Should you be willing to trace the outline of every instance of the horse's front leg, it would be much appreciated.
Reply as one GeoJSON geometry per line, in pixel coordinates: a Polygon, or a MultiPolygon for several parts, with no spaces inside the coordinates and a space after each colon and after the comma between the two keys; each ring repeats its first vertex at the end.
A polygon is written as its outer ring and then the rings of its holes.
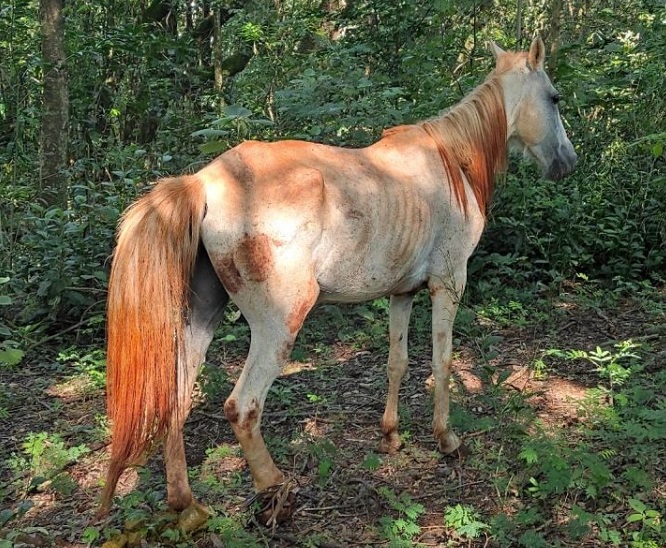
{"type": "Polygon", "coordinates": [[[432,334],[433,344],[432,367],[434,379],[434,399],[433,432],[440,451],[447,454],[456,451],[462,443],[449,424],[450,394],[450,380],[452,360],[452,330],[459,302],[464,290],[464,275],[453,283],[446,285],[440,280],[430,282],[429,286],[432,304],[432,334]]]}
{"type": "Polygon", "coordinates": [[[408,366],[408,330],[413,300],[413,295],[399,295],[390,297],[389,352],[387,369],[388,377],[388,392],[385,410],[381,422],[381,426],[384,436],[380,443],[379,448],[381,452],[392,454],[398,450],[402,444],[398,430],[399,419],[398,414],[398,402],[400,385],[408,366]]]}

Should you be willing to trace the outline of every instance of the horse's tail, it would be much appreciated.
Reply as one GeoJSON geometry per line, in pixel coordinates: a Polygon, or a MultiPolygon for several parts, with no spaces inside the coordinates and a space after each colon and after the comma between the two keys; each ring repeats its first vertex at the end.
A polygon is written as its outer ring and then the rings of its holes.
{"type": "Polygon", "coordinates": [[[120,223],[109,283],[107,310],[107,410],[112,423],[111,459],[99,513],[109,512],[118,479],[125,468],[140,463],[153,444],[164,438],[174,414],[184,413],[178,396],[183,379],[176,369],[185,347],[183,336],[189,298],[188,291],[200,242],[200,229],[206,206],[204,186],[195,176],[163,180],[127,210],[120,223]]]}

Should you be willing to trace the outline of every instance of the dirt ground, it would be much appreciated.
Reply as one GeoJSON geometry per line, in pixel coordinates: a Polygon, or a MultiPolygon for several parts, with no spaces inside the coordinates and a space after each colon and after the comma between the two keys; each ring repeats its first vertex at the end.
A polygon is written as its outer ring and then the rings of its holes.
{"type": "MultiPolygon", "coordinates": [[[[447,508],[458,503],[469,504],[484,516],[511,511],[512,494],[499,496],[491,479],[492,471],[474,463],[485,450],[502,450],[503,428],[471,430],[459,425],[470,453],[464,459],[438,456],[431,433],[430,358],[427,351],[412,351],[409,374],[401,391],[401,418],[404,432],[408,432],[404,448],[393,456],[377,455],[386,386],[386,351],[370,351],[331,340],[332,351],[320,360],[314,353],[302,362],[293,362],[273,387],[263,418],[263,429],[269,447],[297,490],[293,519],[271,531],[249,522],[245,529],[265,545],[279,547],[304,546],[366,546],[387,544],[378,534],[380,519],[397,513],[387,502],[386,491],[408,494],[411,502],[423,505],[418,542],[426,546],[493,545],[486,540],[456,544],[448,534],[442,518],[447,508]]],[[[23,516],[8,523],[4,531],[17,527],[27,531],[19,540],[30,546],[86,546],[80,537],[88,525],[100,526],[93,519],[105,471],[108,446],[105,441],[94,441],[98,417],[104,413],[103,391],[85,389],[68,379],[68,372],[36,357],[35,362],[10,372],[0,369],[0,381],[10,398],[3,403],[8,415],[0,420],[1,447],[0,508],[16,510],[21,503],[32,503],[23,516]],[[74,462],[63,465],[75,483],[66,495],[46,484],[31,486],[9,463],[23,452],[21,446],[29,432],[59,432],[67,444],[86,442],[91,451],[74,462]]],[[[564,429],[581,420],[577,410],[588,389],[599,380],[585,362],[551,360],[545,375],[535,374],[534,364],[547,348],[586,349],[632,338],[664,345],[663,317],[651,316],[635,302],[626,302],[610,312],[576,305],[559,305],[559,312],[541,327],[493,329],[492,355],[474,340],[467,340],[456,350],[453,406],[468,415],[453,413],[454,423],[469,415],[480,421],[494,416],[489,391],[501,374],[506,390],[520,394],[545,425],[564,429]]],[[[239,519],[252,492],[250,475],[221,409],[231,384],[227,382],[214,393],[202,395],[186,426],[187,463],[199,473],[193,485],[197,498],[219,515],[239,519]]],[[[150,460],[150,479],[131,470],[122,479],[118,494],[152,490],[163,495],[162,458],[158,455],[150,460]]],[[[211,364],[225,360],[230,382],[238,375],[242,361],[238,356],[208,353],[211,364]]],[[[197,532],[185,545],[220,547],[225,545],[217,533],[197,532]]],[[[109,525],[119,527],[118,517],[111,514],[109,525]]],[[[149,506],[149,500],[137,504],[140,508],[149,506]]]]}

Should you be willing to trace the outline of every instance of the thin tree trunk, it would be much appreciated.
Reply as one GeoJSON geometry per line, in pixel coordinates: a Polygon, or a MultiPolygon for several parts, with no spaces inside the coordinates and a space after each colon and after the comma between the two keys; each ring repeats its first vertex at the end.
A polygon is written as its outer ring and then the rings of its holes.
{"type": "Polygon", "coordinates": [[[215,8],[213,21],[213,42],[212,49],[214,73],[214,89],[221,91],[224,84],[224,75],[222,65],[222,54],[221,31],[219,12],[219,8],[215,8]]]}
{"type": "Polygon", "coordinates": [[[562,11],[562,0],[553,0],[551,4],[551,14],[548,31],[546,39],[550,44],[550,55],[548,56],[547,65],[548,70],[552,75],[558,64],[558,59],[562,11]]]}
{"type": "Polygon", "coordinates": [[[517,49],[522,49],[522,4],[523,4],[522,0],[517,0],[516,23],[516,45],[517,49]]]}
{"type": "Polygon", "coordinates": [[[67,194],[67,176],[66,172],[68,151],[69,105],[67,74],[65,68],[66,57],[64,39],[63,0],[40,0],[40,15],[42,39],[43,85],[42,122],[40,142],[40,186],[42,197],[48,204],[65,206],[67,194]]]}

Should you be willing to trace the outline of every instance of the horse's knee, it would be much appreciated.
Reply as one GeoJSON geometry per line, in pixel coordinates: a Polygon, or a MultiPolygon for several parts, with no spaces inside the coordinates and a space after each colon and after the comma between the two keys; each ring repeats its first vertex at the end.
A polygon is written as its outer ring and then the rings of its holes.
{"type": "Polygon", "coordinates": [[[407,371],[408,367],[408,355],[401,355],[399,356],[390,356],[387,365],[387,371],[389,379],[395,381],[400,382],[403,378],[407,371]]]}

